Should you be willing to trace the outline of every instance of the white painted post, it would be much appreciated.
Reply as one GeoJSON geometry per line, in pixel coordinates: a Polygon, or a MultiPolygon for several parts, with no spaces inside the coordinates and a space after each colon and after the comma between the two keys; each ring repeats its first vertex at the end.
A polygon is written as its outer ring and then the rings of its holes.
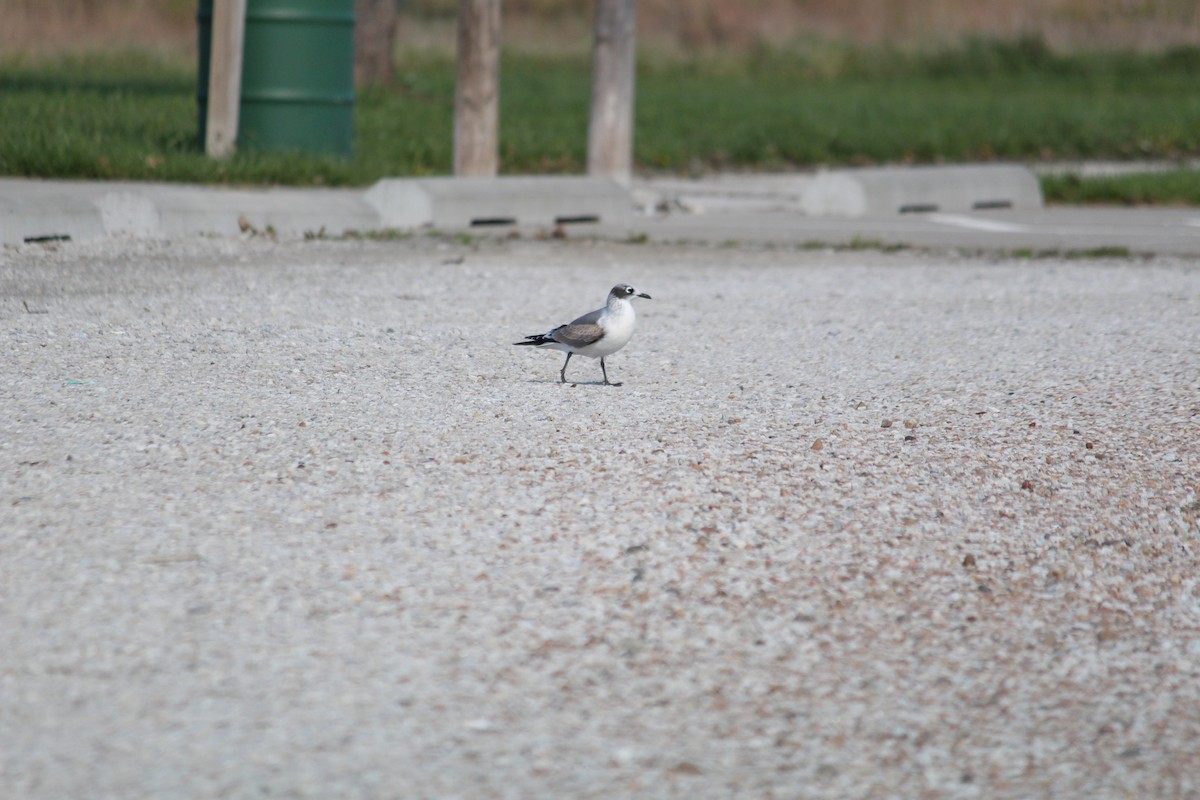
{"type": "Polygon", "coordinates": [[[632,176],[632,158],[635,69],[635,0],[596,0],[592,73],[591,105],[588,140],[588,175],[611,177],[627,186],[632,176]]]}
{"type": "Polygon", "coordinates": [[[205,150],[208,157],[218,159],[231,155],[235,149],[238,129],[245,21],[246,0],[214,0],[209,65],[209,82],[205,150]]]}
{"type": "Polygon", "coordinates": [[[454,175],[494,177],[498,171],[499,64],[500,38],[500,0],[460,0],[458,18],[457,67],[454,131],[454,175]]]}

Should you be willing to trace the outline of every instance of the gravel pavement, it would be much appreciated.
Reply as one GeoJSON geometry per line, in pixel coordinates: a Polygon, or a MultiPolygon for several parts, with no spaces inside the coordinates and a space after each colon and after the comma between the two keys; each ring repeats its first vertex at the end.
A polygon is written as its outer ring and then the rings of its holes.
{"type": "Polygon", "coordinates": [[[1011,260],[924,253],[415,237],[391,242],[203,239],[25,245],[0,251],[0,796],[7,798],[1071,798],[1200,798],[1200,267],[1193,259],[1011,260]],[[574,386],[557,383],[562,356],[510,344],[597,306],[619,280],[649,292],[632,342],[608,362],[619,388],[601,386],[597,361],[572,359],[574,386]]]}

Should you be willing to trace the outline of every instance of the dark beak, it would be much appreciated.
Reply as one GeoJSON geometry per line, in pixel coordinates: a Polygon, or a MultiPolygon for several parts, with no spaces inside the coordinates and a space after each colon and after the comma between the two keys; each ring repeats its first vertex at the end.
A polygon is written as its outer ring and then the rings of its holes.
{"type": "Polygon", "coordinates": [[[652,299],[650,295],[646,293],[642,292],[644,293],[640,293],[636,296],[647,299],[652,299]]]}

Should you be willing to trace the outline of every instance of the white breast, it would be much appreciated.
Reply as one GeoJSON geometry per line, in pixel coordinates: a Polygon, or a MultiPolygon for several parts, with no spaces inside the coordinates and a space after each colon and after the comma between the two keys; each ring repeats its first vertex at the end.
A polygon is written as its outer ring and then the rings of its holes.
{"type": "Polygon", "coordinates": [[[624,347],[632,336],[636,323],[636,315],[632,303],[622,300],[608,306],[599,323],[605,331],[604,337],[596,343],[577,351],[578,354],[593,357],[602,357],[612,354],[624,347]]]}

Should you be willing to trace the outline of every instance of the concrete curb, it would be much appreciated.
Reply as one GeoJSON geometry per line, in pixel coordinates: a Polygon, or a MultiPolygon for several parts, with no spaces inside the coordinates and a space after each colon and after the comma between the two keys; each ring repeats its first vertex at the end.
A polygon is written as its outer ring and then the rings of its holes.
{"type": "Polygon", "coordinates": [[[368,190],[283,188],[251,189],[147,183],[0,179],[0,244],[57,239],[84,240],[112,236],[155,238],[186,234],[236,235],[249,228],[294,236],[322,232],[338,235],[350,230],[412,229],[428,226],[448,230],[484,225],[551,225],[563,222],[595,222],[618,226],[627,222],[632,207],[628,191],[612,180],[567,176],[479,178],[384,179],[368,190]]]}
{"type": "Polygon", "coordinates": [[[806,215],[855,217],[916,212],[964,212],[1000,209],[1025,210],[1042,208],[1043,198],[1037,176],[1028,168],[1018,165],[969,165],[944,167],[875,168],[823,172],[807,183],[801,192],[800,207],[806,215]]]}
{"type": "Polygon", "coordinates": [[[822,173],[726,174],[691,180],[674,176],[642,177],[626,187],[613,181],[574,176],[507,176],[489,179],[435,178],[387,179],[367,188],[335,189],[287,188],[238,188],[153,183],[64,181],[0,178],[0,246],[55,239],[87,240],[114,237],[150,239],[180,236],[234,236],[271,229],[282,238],[390,230],[465,230],[495,234],[565,225],[568,235],[678,242],[858,245],[866,241],[926,247],[1062,250],[1124,249],[1131,253],[1200,254],[1200,210],[1192,208],[1152,208],[1044,207],[1037,178],[1020,166],[988,165],[841,170],[822,173]]]}
{"type": "Polygon", "coordinates": [[[520,225],[551,225],[563,223],[597,223],[619,225],[627,223],[632,206],[629,192],[614,180],[571,176],[508,176],[495,178],[384,179],[367,191],[364,199],[379,212],[383,227],[406,228],[430,225],[439,229],[457,229],[485,226],[520,225]]]}
{"type": "Polygon", "coordinates": [[[361,191],[337,189],[311,190],[290,188],[236,189],[153,183],[62,181],[0,179],[0,243],[9,244],[50,239],[86,240],[111,236],[158,238],[186,234],[237,235],[248,225],[259,230],[273,229],[283,234],[298,235],[323,229],[331,231],[378,227],[378,214],[363,200],[361,191]]]}

